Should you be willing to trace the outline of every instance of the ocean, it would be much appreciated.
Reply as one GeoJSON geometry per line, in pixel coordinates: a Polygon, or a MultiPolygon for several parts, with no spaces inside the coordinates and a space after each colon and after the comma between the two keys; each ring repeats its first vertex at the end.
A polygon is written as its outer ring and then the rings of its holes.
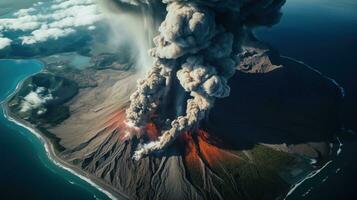
{"type": "MultiPolygon", "coordinates": [[[[109,199],[108,196],[77,176],[56,165],[49,159],[42,142],[33,134],[28,130],[8,120],[4,115],[2,107],[0,109],[0,190],[1,194],[0,199],[34,199],[38,200],[53,199],[61,200],[66,199],[88,200],[93,199],[109,199]]],[[[39,72],[44,67],[41,62],[34,60],[0,60],[0,102],[4,101],[15,89],[18,83],[32,74],[39,72]]]]}
{"type": "MultiPolygon", "coordinates": [[[[279,51],[283,55],[302,61],[338,82],[345,90],[345,99],[342,106],[341,118],[346,128],[357,132],[357,125],[356,121],[357,111],[357,84],[356,80],[357,68],[356,60],[357,52],[357,0],[288,0],[282,10],[283,15],[280,22],[272,27],[259,28],[255,30],[256,36],[261,40],[267,42],[279,51]]],[[[338,157],[335,159],[318,174],[302,183],[287,199],[292,200],[304,199],[311,200],[327,199],[331,200],[344,199],[357,199],[357,194],[355,188],[357,173],[356,169],[357,163],[357,147],[356,136],[340,141],[343,143],[342,150],[338,157]]]]}

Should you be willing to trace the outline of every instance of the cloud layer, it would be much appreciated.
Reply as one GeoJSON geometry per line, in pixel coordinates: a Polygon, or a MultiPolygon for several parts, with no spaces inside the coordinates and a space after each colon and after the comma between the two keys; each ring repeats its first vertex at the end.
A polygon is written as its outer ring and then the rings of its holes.
{"type": "Polygon", "coordinates": [[[0,19],[0,33],[5,34],[9,32],[20,32],[20,37],[12,39],[14,40],[19,39],[22,45],[28,45],[51,40],[56,40],[60,38],[68,36],[76,32],[78,28],[87,27],[90,31],[96,28],[93,26],[104,18],[100,8],[96,4],[94,0],[56,0],[49,3],[36,3],[30,8],[20,10],[13,14],[13,18],[6,18],[0,19]]]}

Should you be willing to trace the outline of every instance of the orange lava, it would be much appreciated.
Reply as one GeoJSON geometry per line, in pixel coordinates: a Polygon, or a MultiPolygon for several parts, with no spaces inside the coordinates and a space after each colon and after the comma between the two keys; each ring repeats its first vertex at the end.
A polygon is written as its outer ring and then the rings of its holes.
{"type": "Polygon", "coordinates": [[[126,118],[126,116],[125,109],[120,109],[116,111],[112,112],[104,124],[104,127],[112,131],[116,130],[120,133],[119,136],[121,140],[125,140],[131,136],[133,135],[137,135],[146,134],[149,140],[157,140],[160,135],[160,131],[156,125],[152,122],[149,122],[145,127],[145,128],[134,127],[129,125],[125,122],[126,118]]]}
{"type": "MultiPolygon", "coordinates": [[[[229,160],[237,156],[230,152],[220,148],[216,145],[218,142],[210,136],[208,132],[199,129],[195,131],[194,130],[193,134],[188,132],[181,135],[181,140],[184,141],[185,149],[185,153],[184,158],[187,164],[191,166],[197,168],[203,160],[210,165],[213,166],[220,162],[224,162],[225,160],[229,160]]],[[[125,122],[126,118],[125,109],[121,109],[112,113],[104,125],[108,132],[113,131],[117,131],[119,134],[119,139],[124,140],[128,138],[133,135],[144,134],[152,141],[157,140],[160,135],[161,130],[157,127],[155,123],[149,122],[143,129],[128,126],[125,122]]]]}
{"type": "Polygon", "coordinates": [[[181,140],[182,138],[185,142],[185,160],[190,164],[195,163],[199,161],[199,154],[194,141],[192,137],[191,133],[185,133],[181,135],[181,140]]]}
{"type": "Polygon", "coordinates": [[[115,132],[119,133],[119,139],[122,141],[124,141],[129,138],[133,135],[136,135],[141,134],[141,129],[139,128],[128,126],[128,124],[124,121],[126,120],[126,116],[125,109],[118,109],[110,114],[110,115],[106,121],[103,125],[103,128],[107,129],[108,132],[115,132]]]}
{"type": "Polygon", "coordinates": [[[217,166],[220,162],[231,161],[238,158],[238,156],[226,150],[220,148],[214,145],[218,142],[211,138],[208,132],[199,129],[194,132],[194,134],[196,137],[196,142],[191,134],[192,133],[187,133],[183,134],[181,138],[185,141],[185,157],[186,163],[192,165],[196,165],[200,159],[205,161],[211,166],[217,166]]]}
{"type": "Polygon", "coordinates": [[[116,111],[115,111],[110,115],[108,120],[106,121],[105,126],[112,125],[117,125],[115,126],[119,127],[124,123],[126,115],[125,114],[125,109],[120,109],[116,111]]]}
{"type": "Polygon", "coordinates": [[[146,134],[150,140],[157,140],[159,136],[159,131],[157,127],[154,123],[151,122],[147,124],[145,128],[146,132],[146,134]]]}
{"type": "Polygon", "coordinates": [[[196,132],[198,141],[198,145],[201,153],[204,157],[207,162],[212,166],[225,159],[229,159],[228,154],[227,152],[209,143],[209,136],[207,132],[201,130],[197,130],[196,132]]]}

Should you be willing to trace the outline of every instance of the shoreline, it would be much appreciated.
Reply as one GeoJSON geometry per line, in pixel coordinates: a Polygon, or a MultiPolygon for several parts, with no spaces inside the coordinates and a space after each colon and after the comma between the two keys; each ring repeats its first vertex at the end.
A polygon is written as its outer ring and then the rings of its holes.
{"type": "MultiPolygon", "coordinates": [[[[26,79],[39,73],[43,72],[43,69],[42,69],[38,72],[34,73],[27,76],[22,80],[20,80],[16,86],[14,91],[12,93],[11,91],[7,92],[8,94],[5,99],[4,99],[1,101],[0,102],[1,105],[6,104],[11,97],[19,90],[23,83],[26,79]]],[[[43,66],[41,67],[44,68],[45,64],[42,60],[38,59],[22,59],[10,58],[8,59],[0,59],[0,61],[12,61],[16,62],[27,61],[31,61],[39,63],[43,66]]]]}
{"type": "MultiPolygon", "coordinates": [[[[53,145],[51,141],[45,136],[43,136],[41,132],[35,127],[31,124],[22,119],[17,118],[9,109],[7,104],[9,99],[11,99],[18,91],[22,86],[22,85],[26,79],[39,73],[43,72],[43,68],[42,70],[36,73],[30,75],[26,77],[17,84],[15,90],[2,101],[0,103],[3,109],[4,117],[9,121],[28,130],[30,132],[42,143],[44,148],[46,152],[47,158],[55,165],[76,176],[98,190],[104,194],[110,199],[117,200],[124,199],[128,199],[127,195],[122,194],[98,178],[93,176],[94,175],[89,174],[75,166],[68,163],[62,159],[57,155],[53,145]]],[[[42,61],[37,59],[32,59],[36,62],[39,62],[45,65],[42,61]]],[[[17,59],[3,59],[6,60],[19,60],[17,59]]]]}
{"type": "MultiPolygon", "coordinates": [[[[295,191],[295,190],[305,183],[305,181],[311,179],[320,174],[320,172],[323,172],[325,168],[329,166],[340,153],[342,151],[342,147],[343,145],[340,141],[338,137],[336,137],[338,144],[336,144],[331,142],[330,145],[330,157],[321,167],[317,169],[312,171],[305,176],[300,179],[299,181],[294,184],[292,184],[288,192],[285,196],[283,200],[287,200],[291,194],[292,195],[295,191]],[[335,146],[338,148],[334,150],[335,146]]],[[[342,98],[345,98],[345,91],[343,87],[336,81],[334,79],[327,76],[322,73],[318,70],[303,62],[288,56],[280,55],[281,58],[284,59],[300,64],[316,73],[320,74],[319,75],[333,83],[339,90],[342,98]]]]}

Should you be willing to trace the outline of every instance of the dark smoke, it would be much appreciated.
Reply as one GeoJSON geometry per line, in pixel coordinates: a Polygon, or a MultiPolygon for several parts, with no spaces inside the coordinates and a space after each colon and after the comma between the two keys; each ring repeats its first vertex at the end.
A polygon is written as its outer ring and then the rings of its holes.
{"type": "Polygon", "coordinates": [[[204,119],[214,104],[215,99],[229,96],[230,88],[227,83],[229,78],[233,76],[236,67],[239,62],[237,55],[240,50],[240,45],[244,37],[244,30],[254,26],[274,24],[280,17],[279,10],[286,0],[181,0],[163,0],[162,2],[153,0],[122,0],[118,2],[133,9],[137,7],[144,7],[149,8],[153,6],[166,7],[166,15],[158,30],[159,34],[154,39],[154,48],[150,49],[149,53],[154,58],[154,62],[147,76],[139,82],[137,89],[130,98],[131,103],[127,111],[127,124],[136,127],[144,127],[152,115],[168,97],[167,95],[176,79],[180,85],[191,97],[186,102],[186,112],[172,120],[169,127],[163,131],[158,140],[145,144],[140,145],[134,155],[134,159],[139,159],[152,152],[163,149],[169,145],[181,134],[197,127],[200,121],[204,119]]]}

